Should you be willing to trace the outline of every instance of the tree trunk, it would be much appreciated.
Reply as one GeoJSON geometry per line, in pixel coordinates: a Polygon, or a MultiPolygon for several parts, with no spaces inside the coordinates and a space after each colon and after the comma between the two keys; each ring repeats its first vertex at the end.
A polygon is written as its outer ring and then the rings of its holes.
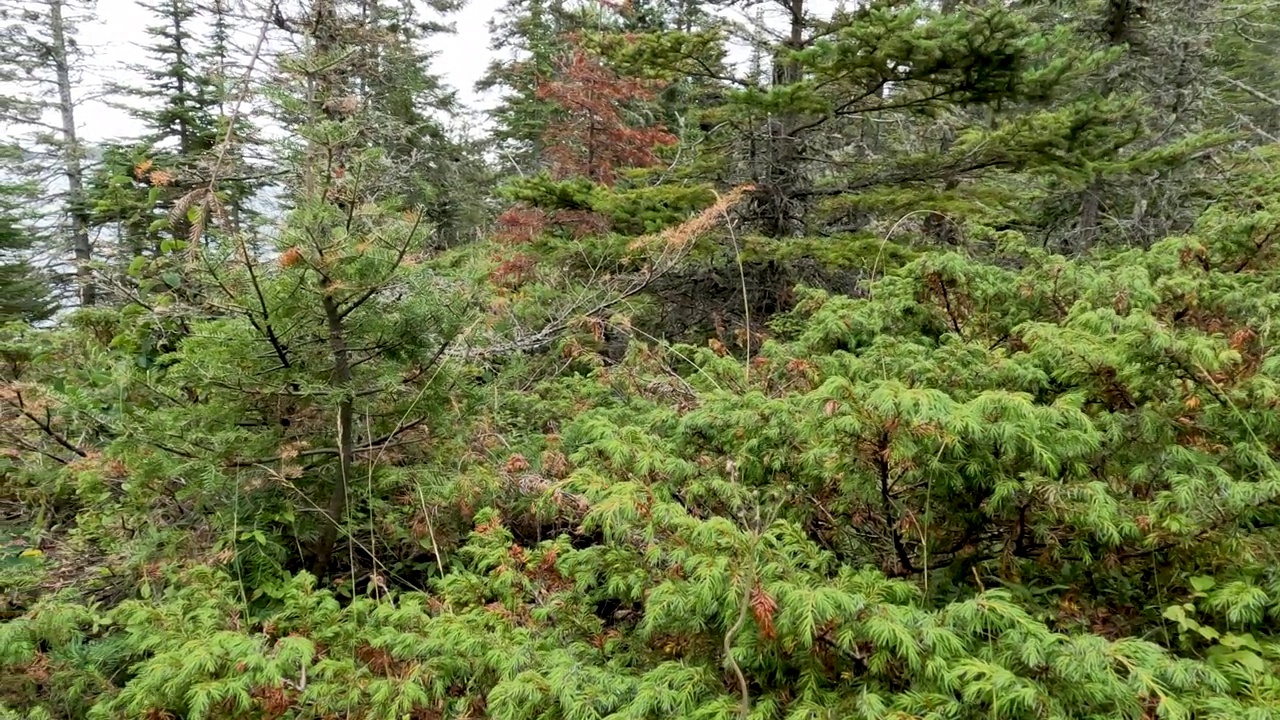
{"type": "MultiPolygon", "coordinates": [[[[1082,191],[1077,223],[1078,241],[1071,244],[1078,250],[1086,250],[1092,247],[1101,236],[1101,217],[1100,198],[1104,190],[1102,179],[1097,177],[1082,191]]],[[[1122,45],[1127,39],[1130,33],[1130,25],[1138,9],[1131,0],[1109,0],[1105,8],[1104,31],[1106,45],[1113,48],[1122,45]]],[[[1111,96],[1113,89],[1110,80],[1104,79],[1099,90],[1103,96],[1111,96]]]]}
{"type": "Polygon", "coordinates": [[[1099,196],[1102,190],[1101,183],[1096,180],[1083,191],[1081,201],[1077,231],[1079,236],[1077,242],[1073,244],[1076,249],[1082,251],[1090,249],[1098,239],[1101,231],[1101,212],[1099,196]]]}
{"type": "MultiPolygon", "coordinates": [[[[350,355],[342,313],[330,279],[322,276],[322,306],[331,358],[330,385],[339,399],[336,420],[338,461],[337,473],[325,506],[323,524],[314,550],[313,573],[318,577],[324,577],[330,566],[339,530],[344,519],[354,456],[353,423],[353,400],[350,394],[352,378],[350,355]]],[[[309,158],[303,191],[305,196],[313,200],[325,192],[329,182],[326,155],[334,164],[341,164],[341,147],[326,146],[313,140],[308,150],[309,158]]],[[[315,0],[311,7],[312,16],[311,35],[317,56],[324,57],[336,46],[337,9],[333,0],[315,0]]],[[[309,75],[307,100],[314,118],[323,117],[325,103],[337,96],[341,83],[335,69],[309,75]]]]}
{"type": "MultiPolygon", "coordinates": [[[[790,234],[793,225],[792,204],[802,181],[800,163],[800,139],[797,135],[801,122],[799,116],[788,114],[770,123],[771,148],[768,171],[770,196],[765,226],[766,235],[777,238],[790,234]]],[[[804,0],[782,0],[790,16],[789,36],[784,45],[786,50],[794,52],[804,48],[804,0]]],[[[784,61],[776,54],[772,83],[778,87],[798,83],[801,78],[801,69],[796,61],[784,61]]]]}
{"type": "Polygon", "coordinates": [[[63,173],[68,185],[67,209],[71,224],[71,246],[77,269],[80,305],[84,307],[93,306],[97,299],[96,287],[88,264],[92,258],[85,201],[82,158],[82,150],[77,134],[63,10],[63,0],[48,0],[50,12],[51,53],[55,64],[62,132],[63,173]]]}
{"type": "MultiPolygon", "coordinates": [[[[195,144],[196,134],[189,122],[189,118],[185,112],[177,115],[180,153],[185,157],[191,157],[205,148],[197,148],[195,144]]],[[[175,60],[183,66],[187,65],[188,61],[182,41],[183,33],[181,10],[176,0],[171,0],[170,8],[174,48],[176,52],[175,60]]],[[[174,74],[175,86],[175,97],[186,99],[187,92],[185,71],[179,71],[174,74]]]]}
{"type": "Polygon", "coordinates": [[[328,339],[332,360],[332,372],[331,385],[340,395],[337,418],[338,472],[325,508],[325,522],[316,545],[313,572],[317,577],[321,577],[328,571],[337,537],[337,533],[343,519],[347,503],[348,487],[354,459],[353,418],[353,401],[349,394],[352,376],[349,352],[346,341],[343,321],[338,304],[327,292],[322,301],[328,332],[328,339]]]}

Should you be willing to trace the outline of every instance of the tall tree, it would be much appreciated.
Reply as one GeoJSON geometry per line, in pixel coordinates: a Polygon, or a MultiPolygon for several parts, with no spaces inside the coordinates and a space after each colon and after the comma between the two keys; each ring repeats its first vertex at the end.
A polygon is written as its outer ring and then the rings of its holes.
{"type": "Polygon", "coordinates": [[[1177,229],[1187,230],[1202,207],[1188,199],[1195,190],[1197,172],[1191,167],[1172,175],[1190,153],[1176,151],[1164,162],[1125,162],[1130,159],[1148,157],[1154,148],[1194,144],[1212,110],[1209,98],[1213,31],[1222,19],[1224,4],[1217,1],[1150,3],[1127,0],[1100,0],[1077,3],[1065,9],[1046,3],[1050,17],[1078,17],[1075,27],[1081,42],[1117,56],[1107,73],[1096,80],[1097,92],[1104,97],[1127,98],[1141,109],[1141,133],[1117,149],[1115,162],[1093,168],[1079,200],[1078,216],[1064,239],[1066,249],[1088,248],[1106,236],[1123,244],[1146,244],[1177,229]]]}
{"type": "MultiPolygon", "coordinates": [[[[191,158],[209,151],[217,139],[216,114],[212,111],[223,101],[211,77],[212,67],[203,67],[207,50],[198,47],[198,37],[193,27],[199,16],[198,6],[190,0],[158,0],[145,6],[151,13],[155,23],[145,30],[154,41],[146,49],[147,61],[129,67],[146,81],[146,86],[138,88],[115,87],[116,96],[122,99],[141,101],[130,108],[146,129],[145,139],[157,145],[171,146],[179,156],[191,158]]],[[[214,33],[220,32],[215,24],[214,33]]]]}
{"type": "MultiPolygon", "coordinates": [[[[420,206],[450,245],[471,236],[489,212],[483,200],[488,179],[476,143],[456,137],[442,120],[462,113],[454,91],[443,84],[431,65],[432,53],[422,50],[429,37],[452,30],[441,20],[457,7],[455,0],[433,0],[429,2],[392,3],[370,2],[337,3],[330,9],[318,7],[308,11],[307,20],[286,24],[296,32],[315,17],[335,17],[332,28],[313,37],[316,52],[327,56],[329,44],[340,35],[351,55],[341,59],[341,71],[333,76],[338,86],[326,92],[325,111],[337,119],[357,112],[367,114],[351,147],[382,147],[401,168],[404,186],[396,190],[420,206]]],[[[298,120],[292,108],[278,118],[286,123],[298,120]]]]}
{"type": "Polygon", "coordinates": [[[556,63],[567,54],[566,35],[581,27],[581,14],[563,0],[509,0],[498,11],[489,24],[491,50],[496,56],[477,85],[477,91],[502,92],[490,114],[495,126],[492,136],[502,166],[517,171],[534,171],[541,156],[550,105],[537,94],[540,82],[554,74],[556,63]]]}
{"type": "Polygon", "coordinates": [[[25,167],[16,170],[44,189],[42,203],[48,207],[48,222],[58,225],[55,241],[63,246],[74,264],[79,305],[86,307],[95,304],[98,295],[91,265],[94,254],[89,232],[88,211],[85,195],[86,153],[79,136],[77,113],[78,74],[85,58],[75,39],[76,23],[82,19],[79,7],[62,0],[8,0],[0,9],[0,32],[6,48],[0,79],[16,87],[18,96],[0,104],[11,131],[21,136],[25,167]]]}
{"type": "Polygon", "coordinates": [[[74,43],[70,38],[72,26],[64,11],[66,6],[62,0],[47,0],[48,42],[43,49],[49,56],[54,66],[54,73],[57,90],[57,106],[61,128],[60,144],[62,153],[62,162],[67,192],[67,216],[70,222],[71,244],[79,278],[79,298],[81,306],[88,307],[96,303],[97,291],[89,264],[93,256],[88,227],[88,212],[85,191],[84,149],[79,139],[76,118],[72,70],[74,43]]]}
{"type": "Polygon", "coordinates": [[[140,122],[141,136],[106,146],[102,163],[92,179],[93,224],[116,235],[122,267],[138,256],[157,257],[163,248],[188,241],[193,224],[187,216],[195,193],[203,192],[214,174],[220,174],[220,207],[227,218],[237,224],[262,181],[243,155],[255,142],[253,129],[245,117],[237,117],[235,132],[228,133],[230,111],[226,105],[226,84],[230,50],[224,9],[218,6],[205,11],[189,0],[163,0],[148,6],[156,22],[146,30],[154,40],[146,49],[148,61],[130,68],[145,81],[143,86],[114,86],[114,99],[140,122]],[[201,21],[209,27],[206,38],[198,32],[201,21]],[[211,166],[215,159],[223,166],[216,171],[211,166]]]}

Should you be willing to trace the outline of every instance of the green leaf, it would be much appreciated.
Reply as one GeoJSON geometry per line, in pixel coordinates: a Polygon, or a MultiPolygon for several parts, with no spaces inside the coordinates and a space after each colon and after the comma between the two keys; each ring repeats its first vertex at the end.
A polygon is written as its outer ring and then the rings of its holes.
{"type": "Polygon", "coordinates": [[[1198,592],[1206,592],[1211,589],[1216,585],[1216,581],[1213,577],[1207,576],[1195,576],[1190,579],[1190,582],[1193,588],[1198,592]]]}
{"type": "Polygon", "coordinates": [[[1249,633],[1241,634],[1230,633],[1221,640],[1222,645],[1232,648],[1249,648],[1258,652],[1262,652],[1263,650],[1259,643],[1249,633]]]}
{"type": "Polygon", "coordinates": [[[1228,654],[1224,659],[1235,662],[1248,669],[1258,673],[1265,673],[1267,670],[1267,663],[1258,655],[1251,651],[1245,650],[1241,650],[1228,654]]]}
{"type": "Polygon", "coordinates": [[[1215,640],[1219,638],[1220,634],[1217,630],[1210,626],[1204,625],[1199,625],[1196,629],[1201,636],[1208,640],[1215,640]]]}

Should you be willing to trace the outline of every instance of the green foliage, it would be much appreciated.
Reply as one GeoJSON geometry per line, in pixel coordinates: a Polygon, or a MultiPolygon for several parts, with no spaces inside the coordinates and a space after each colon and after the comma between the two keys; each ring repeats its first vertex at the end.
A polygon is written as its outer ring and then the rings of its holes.
{"type": "Polygon", "coordinates": [[[0,323],[12,321],[34,322],[48,319],[56,309],[48,279],[35,270],[37,235],[35,228],[23,216],[22,201],[30,201],[30,196],[19,187],[0,186],[0,323]]]}
{"type": "MultiPolygon", "coordinates": [[[[203,480],[190,474],[210,461],[183,459],[202,445],[239,458],[284,440],[231,426],[256,408],[225,388],[257,375],[250,323],[218,320],[191,333],[157,388],[201,385],[199,409],[129,404],[126,436],[108,445],[129,469],[127,484],[104,485],[109,468],[77,467],[68,497],[82,505],[80,537],[101,547],[116,516],[129,525],[153,495],[141,489],[150,473],[187,475],[174,500],[186,517],[210,516],[225,541],[187,560],[156,546],[123,603],[48,597],[3,627],[6,703],[60,717],[276,717],[285,714],[531,718],[759,717],[1108,718],[1264,718],[1280,712],[1275,624],[1280,595],[1273,576],[1280,434],[1266,324],[1276,305],[1275,247],[1240,241],[1268,231],[1264,194],[1251,201],[1224,200],[1203,217],[1200,233],[1142,249],[1069,261],[1002,236],[991,261],[931,251],[884,266],[862,299],[809,291],[749,363],[694,347],[653,347],[616,367],[538,380],[531,366],[513,362],[470,403],[432,408],[436,451],[376,465],[354,509],[351,541],[380,561],[331,587],[284,568],[292,551],[277,539],[294,520],[267,478],[305,491],[307,479],[246,469],[203,480]],[[125,448],[172,426],[182,416],[187,436],[164,457],[125,448]]],[[[299,337],[287,336],[296,364],[289,374],[321,418],[333,415],[299,337]]],[[[365,333],[405,333],[420,322],[406,302],[371,313],[365,333]]],[[[382,273],[376,252],[336,263],[351,284],[382,273]]],[[[402,416],[389,385],[361,416],[402,416]]],[[[288,310],[268,283],[266,298],[279,317],[306,323],[304,306],[288,310]]],[[[400,361],[361,369],[361,388],[400,361]]],[[[282,292],[308,271],[294,265],[279,276],[282,292]]]]}
{"type": "MultiPolygon", "coordinates": [[[[821,19],[793,6],[779,45],[752,40],[759,67],[739,75],[726,56],[737,29],[700,4],[646,0],[612,7],[515,2],[496,19],[497,46],[518,51],[486,80],[509,91],[497,113],[498,163],[515,169],[491,198],[478,144],[451,134],[438,114],[458,108],[419,47],[439,26],[414,4],[319,3],[269,24],[299,35],[298,53],[276,58],[270,108],[283,128],[268,167],[279,186],[265,223],[241,222],[238,146],[213,101],[227,90],[204,71],[233,53],[221,6],[206,44],[186,30],[194,8],[168,1],[157,29],[153,136],[106,151],[84,217],[112,248],[101,303],[47,322],[0,326],[0,720],[230,719],[753,720],[1220,720],[1280,718],[1280,367],[1272,337],[1280,306],[1280,198],[1275,147],[1250,147],[1274,118],[1252,84],[1271,34],[1235,38],[1219,8],[1079,1],[981,5],[882,0],[821,19]],[[1217,67],[1238,92],[1213,111],[1183,92],[1198,86],[1168,62],[1181,48],[1190,74],[1217,67]],[[508,205],[491,235],[477,232],[494,201],[508,205]]],[[[0,263],[5,319],[47,319],[41,293],[0,263]]],[[[10,202],[0,251],[26,257],[43,237],[10,202]]]]}

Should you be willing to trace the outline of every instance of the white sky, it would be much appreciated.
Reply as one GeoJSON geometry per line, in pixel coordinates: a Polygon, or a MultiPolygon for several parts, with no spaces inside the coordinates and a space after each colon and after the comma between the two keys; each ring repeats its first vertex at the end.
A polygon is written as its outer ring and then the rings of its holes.
{"type": "MultiPolygon", "coordinates": [[[[85,79],[90,85],[107,80],[124,82],[130,79],[123,67],[141,60],[140,47],[151,41],[144,29],[155,22],[150,13],[135,0],[96,0],[94,21],[79,26],[78,38],[83,45],[93,50],[93,60],[85,79]]],[[[481,109],[488,99],[479,97],[472,88],[483,74],[493,54],[489,49],[488,22],[504,0],[467,0],[466,7],[447,18],[456,26],[456,34],[432,37],[425,46],[438,54],[434,66],[448,84],[457,89],[464,104],[473,109],[481,109]]],[[[83,101],[77,118],[83,139],[89,142],[131,136],[137,125],[125,112],[89,98],[83,101]]],[[[246,26],[247,43],[251,44],[259,28],[246,26]]]]}

